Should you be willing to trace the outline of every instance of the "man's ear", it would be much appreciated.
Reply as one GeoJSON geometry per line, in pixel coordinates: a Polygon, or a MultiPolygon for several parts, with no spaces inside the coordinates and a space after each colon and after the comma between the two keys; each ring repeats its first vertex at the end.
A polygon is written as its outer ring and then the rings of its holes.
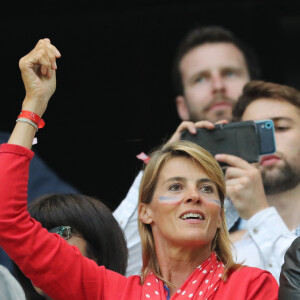
{"type": "Polygon", "coordinates": [[[152,211],[150,207],[149,208],[149,204],[145,203],[140,203],[139,206],[139,219],[140,219],[142,223],[147,224],[151,224],[153,220],[152,217],[152,211]]]}
{"type": "Polygon", "coordinates": [[[186,104],[186,102],[184,96],[180,95],[178,95],[175,100],[176,100],[177,111],[179,116],[182,121],[188,121],[190,118],[190,116],[188,108],[186,104]]]}

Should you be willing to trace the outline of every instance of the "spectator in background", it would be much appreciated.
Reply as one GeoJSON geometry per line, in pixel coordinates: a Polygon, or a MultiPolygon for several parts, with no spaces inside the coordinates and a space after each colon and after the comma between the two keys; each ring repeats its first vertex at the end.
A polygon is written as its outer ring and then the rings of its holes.
{"type": "Polygon", "coordinates": [[[300,187],[300,92],[292,87],[264,81],[251,81],[244,87],[243,92],[236,105],[233,112],[234,120],[240,121],[251,120],[256,121],[270,119],[274,121],[277,152],[271,155],[262,156],[259,163],[256,167],[239,158],[227,155],[217,156],[217,160],[224,162],[230,165],[226,172],[227,193],[241,217],[247,221],[242,231],[233,233],[238,235],[235,245],[237,251],[238,259],[245,259],[246,264],[269,270],[278,281],[286,250],[300,233],[300,201],[299,197],[300,187]]]}
{"type": "Polygon", "coordinates": [[[232,109],[238,98],[241,94],[243,86],[251,79],[258,79],[260,76],[260,68],[254,52],[231,32],[221,27],[202,27],[191,30],[179,45],[175,56],[173,68],[173,80],[177,110],[180,120],[196,122],[202,120],[208,120],[212,122],[225,119],[231,122],[232,118],[232,109]]]}

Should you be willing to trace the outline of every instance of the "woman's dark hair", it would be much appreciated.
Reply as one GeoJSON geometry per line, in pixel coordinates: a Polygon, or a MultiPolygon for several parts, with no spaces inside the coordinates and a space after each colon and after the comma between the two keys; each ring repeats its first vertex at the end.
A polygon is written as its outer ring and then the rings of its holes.
{"type": "MultiPolygon", "coordinates": [[[[95,260],[97,264],[105,266],[107,269],[115,271],[121,274],[125,274],[127,264],[128,252],[125,238],[123,232],[118,223],[107,206],[103,204],[100,200],[79,194],[52,194],[45,195],[36,199],[29,204],[28,210],[32,218],[40,222],[44,228],[49,230],[55,227],[62,226],[70,226],[73,232],[79,233],[85,240],[87,244],[86,250],[88,258],[95,260]]],[[[37,293],[33,287],[30,281],[14,263],[15,275],[24,289],[27,299],[34,300],[45,299],[37,293]]]]}

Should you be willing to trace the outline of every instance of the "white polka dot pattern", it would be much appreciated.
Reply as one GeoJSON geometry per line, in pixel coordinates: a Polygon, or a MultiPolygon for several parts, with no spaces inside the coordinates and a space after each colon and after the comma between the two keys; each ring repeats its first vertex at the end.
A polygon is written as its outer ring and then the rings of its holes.
{"type": "MultiPolygon", "coordinates": [[[[196,299],[203,300],[212,300],[217,290],[221,280],[221,277],[224,271],[224,265],[219,261],[213,252],[209,259],[208,259],[195,269],[195,271],[190,275],[188,280],[172,295],[172,300],[196,299]]],[[[167,299],[168,290],[164,288],[164,283],[160,280],[151,272],[147,277],[145,282],[143,286],[142,299],[146,299],[163,300],[167,299]]]]}

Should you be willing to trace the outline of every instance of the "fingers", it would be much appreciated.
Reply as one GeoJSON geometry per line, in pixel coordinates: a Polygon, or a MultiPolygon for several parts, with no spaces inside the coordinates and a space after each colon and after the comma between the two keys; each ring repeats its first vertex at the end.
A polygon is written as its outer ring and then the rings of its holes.
{"type": "Polygon", "coordinates": [[[230,179],[244,176],[245,172],[245,170],[240,168],[230,167],[231,166],[227,167],[225,175],[226,180],[229,180],[230,179]]]}
{"type": "Polygon", "coordinates": [[[199,121],[194,123],[189,121],[183,121],[179,126],[176,131],[181,133],[182,131],[187,130],[192,134],[196,134],[197,132],[197,128],[215,129],[215,125],[211,122],[206,120],[203,121],[199,121]]]}
{"type": "Polygon", "coordinates": [[[236,156],[227,154],[216,154],[215,157],[217,161],[225,163],[231,166],[243,169],[247,169],[251,167],[251,168],[254,166],[252,166],[246,161],[236,156]]]}
{"type": "Polygon", "coordinates": [[[185,121],[183,122],[179,125],[179,126],[176,131],[177,133],[181,133],[185,130],[187,130],[192,134],[196,134],[196,128],[193,122],[185,121]]]}
{"type": "Polygon", "coordinates": [[[212,122],[205,120],[203,121],[199,121],[195,123],[194,124],[195,127],[198,128],[214,129],[215,127],[215,126],[212,122]]]}
{"type": "Polygon", "coordinates": [[[208,121],[204,120],[206,121],[200,121],[195,123],[187,121],[182,122],[178,128],[177,128],[176,132],[179,133],[184,132],[182,131],[187,130],[192,134],[196,134],[197,132],[197,128],[215,129],[213,128],[215,128],[214,124],[212,122],[208,121]]]}
{"type": "Polygon", "coordinates": [[[44,41],[50,45],[48,45],[54,52],[56,57],[59,58],[61,57],[61,53],[59,51],[55,46],[51,44],[51,42],[49,38],[47,38],[40,40],[41,42],[44,41]]]}
{"type": "Polygon", "coordinates": [[[51,78],[57,69],[56,59],[62,56],[61,55],[57,48],[53,45],[51,43],[50,39],[46,38],[38,41],[34,49],[20,60],[19,64],[21,71],[27,68],[31,68],[42,75],[51,78]]]}
{"type": "Polygon", "coordinates": [[[230,123],[228,122],[230,121],[223,119],[225,120],[221,120],[215,123],[216,124],[224,124],[222,125],[227,124],[230,123]]]}
{"type": "Polygon", "coordinates": [[[53,75],[53,70],[57,70],[56,58],[62,57],[60,53],[55,46],[51,44],[50,39],[47,38],[39,40],[34,50],[35,52],[36,50],[36,55],[37,63],[41,66],[40,68],[41,74],[45,76],[50,77],[53,75]]]}
{"type": "Polygon", "coordinates": [[[180,140],[181,136],[181,133],[186,130],[187,130],[192,134],[196,134],[197,132],[197,128],[203,128],[212,129],[214,128],[214,124],[208,121],[200,121],[195,123],[188,121],[183,121],[178,127],[175,132],[172,136],[167,143],[175,142],[180,140]]]}
{"type": "Polygon", "coordinates": [[[235,178],[241,178],[243,177],[248,178],[252,178],[258,176],[260,173],[258,169],[246,161],[238,157],[232,155],[224,154],[218,154],[214,157],[220,162],[223,162],[228,164],[229,165],[226,170],[225,176],[226,180],[231,180],[235,178]]]}
{"type": "Polygon", "coordinates": [[[180,140],[181,136],[181,134],[184,130],[188,129],[192,134],[194,134],[196,133],[196,129],[194,127],[192,122],[184,121],[179,125],[174,133],[170,139],[168,140],[167,144],[170,143],[176,142],[180,140]]]}

